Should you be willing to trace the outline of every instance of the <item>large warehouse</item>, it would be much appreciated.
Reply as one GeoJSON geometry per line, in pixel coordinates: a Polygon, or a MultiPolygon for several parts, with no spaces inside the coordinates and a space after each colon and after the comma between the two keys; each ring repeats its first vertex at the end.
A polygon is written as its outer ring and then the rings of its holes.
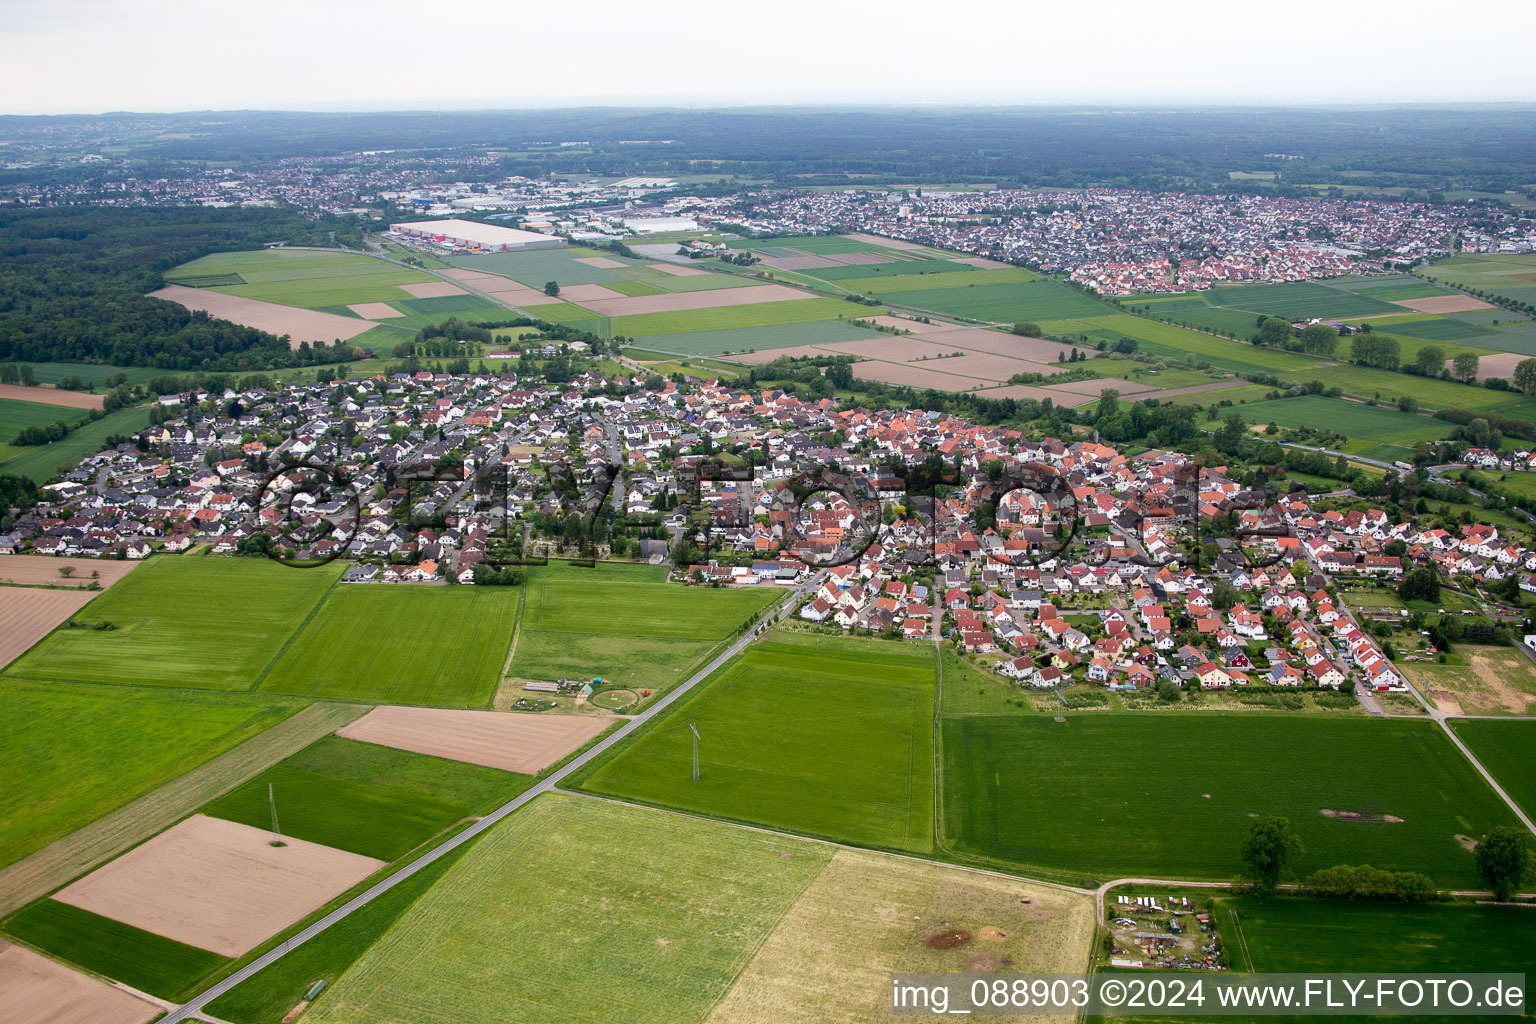
{"type": "Polygon", "coordinates": [[[390,231],[404,236],[433,241],[450,247],[491,252],[504,252],[559,247],[567,243],[560,237],[457,219],[441,219],[390,224],[390,231]]]}

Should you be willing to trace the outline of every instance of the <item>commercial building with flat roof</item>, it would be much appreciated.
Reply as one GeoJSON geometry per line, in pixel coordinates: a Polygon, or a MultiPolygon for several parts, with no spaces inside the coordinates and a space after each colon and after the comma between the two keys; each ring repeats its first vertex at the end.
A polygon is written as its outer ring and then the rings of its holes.
{"type": "Polygon", "coordinates": [[[561,247],[566,244],[565,239],[555,236],[457,219],[443,219],[390,224],[390,230],[403,236],[431,241],[456,248],[495,252],[503,252],[561,247]]]}

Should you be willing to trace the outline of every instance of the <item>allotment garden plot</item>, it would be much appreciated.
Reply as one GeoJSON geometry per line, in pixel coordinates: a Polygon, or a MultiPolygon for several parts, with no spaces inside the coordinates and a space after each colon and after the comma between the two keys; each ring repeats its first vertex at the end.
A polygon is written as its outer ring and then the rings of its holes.
{"type": "Polygon", "coordinates": [[[516,624],[518,596],[516,588],[409,585],[351,584],[338,586],[318,612],[280,656],[261,685],[265,691],[365,701],[470,707],[489,703],[516,624]]]}
{"type": "Polygon", "coordinates": [[[1443,887],[1466,888],[1479,884],[1467,839],[1514,820],[1509,810],[1432,722],[1422,721],[1172,713],[1156,716],[1068,715],[1062,723],[1045,718],[983,716],[945,719],[942,731],[945,806],[944,833],[956,853],[1019,865],[1034,865],[1102,876],[1231,877],[1239,873],[1238,844],[1256,813],[1286,816],[1307,849],[1298,873],[1343,863],[1422,872],[1443,887]]]}
{"type": "Polygon", "coordinates": [[[73,617],[78,628],[60,628],[6,670],[7,674],[42,679],[200,687],[235,690],[251,688],[273,655],[289,639],[342,572],[340,563],[300,571],[265,559],[156,556],[73,617]]]}
{"type": "Polygon", "coordinates": [[[589,791],[873,846],[928,851],[932,841],[932,774],[933,658],[930,650],[891,643],[824,640],[820,645],[764,641],[752,646],[626,746],[586,774],[580,785],[589,791]],[[692,780],[692,725],[700,732],[701,779],[692,780]]]}

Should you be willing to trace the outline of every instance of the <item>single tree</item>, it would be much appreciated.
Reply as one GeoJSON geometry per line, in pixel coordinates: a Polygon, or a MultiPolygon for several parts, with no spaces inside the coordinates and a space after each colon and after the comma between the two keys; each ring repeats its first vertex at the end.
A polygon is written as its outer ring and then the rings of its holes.
{"type": "Polygon", "coordinates": [[[1513,375],[1513,381],[1517,389],[1527,394],[1536,393],[1536,357],[1520,361],[1515,367],[1513,375]]]}
{"type": "Polygon", "coordinates": [[[1415,358],[1415,369],[1421,374],[1427,376],[1438,376],[1444,364],[1446,357],[1444,350],[1438,346],[1432,345],[1426,345],[1419,350],[1415,358]]]}
{"type": "Polygon", "coordinates": [[[558,282],[552,280],[546,283],[543,290],[547,297],[556,297],[559,295],[560,289],[558,282]]]}
{"type": "Polygon", "coordinates": [[[1472,382],[1477,378],[1479,369],[1479,356],[1475,353],[1464,353],[1455,357],[1453,364],[1453,371],[1455,376],[1463,381],[1472,382]]]}
{"type": "Polygon", "coordinates": [[[1507,900],[1516,892],[1533,865],[1529,834],[1517,826],[1501,826],[1490,831],[1476,847],[1475,858],[1479,872],[1496,894],[1499,900],[1507,900]]]}
{"type": "Polygon", "coordinates": [[[1293,329],[1291,324],[1283,318],[1275,317],[1268,317],[1263,320],[1259,331],[1258,340],[1260,344],[1273,347],[1284,347],[1293,335],[1293,329]]]}
{"type": "Polygon", "coordinates": [[[1304,854],[1305,850],[1299,838],[1291,831],[1288,819],[1272,815],[1261,815],[1253,822],[1239,849],[1246,873],[1253,878],[1259,891],[1272,894],[1276,889],[1282,876],[1292,864],[1304,854]]]}

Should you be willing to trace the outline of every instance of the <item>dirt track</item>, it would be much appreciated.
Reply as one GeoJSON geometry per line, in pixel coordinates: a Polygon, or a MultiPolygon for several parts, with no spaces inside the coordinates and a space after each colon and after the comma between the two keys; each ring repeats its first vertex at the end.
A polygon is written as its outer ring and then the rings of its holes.
{"type": "Polygon", "coordinates": [[[269,831],[197,814],[61,890],[54,899],[175,940],[227,956],[239,956],[383,867],[385,862],[301,840],[286,839],[283,847],[273,847],[269,831]]]}
{"type": "Polygon", "coordinates": [[[337,732],[345,738],[526,774],[536,774],[602,733],[612,720],[600,718],[385,706],[381,706],[337,732]]]}
{"type": "Polygon", "coordinates": [[[0,1013],[8,1024],[140,1024],[157,1016],[162,1010],[157,1006],[25,948],[0,941],[0,1013]]]}

